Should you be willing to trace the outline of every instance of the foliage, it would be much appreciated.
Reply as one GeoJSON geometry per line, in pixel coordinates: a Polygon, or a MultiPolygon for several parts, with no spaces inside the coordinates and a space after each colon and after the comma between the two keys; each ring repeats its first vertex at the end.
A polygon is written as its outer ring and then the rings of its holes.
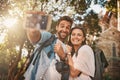
{"type": "Polygon", "coordinates": [[[0,15],[3,14],[7,13],[5,12],[8,11],[8,6],[9,8],[8,4],[9,6],[8,1],[9,0],[0,0],[0,15]]]}
{"type": "Polygon", "coordinates": [[[107,11],[111,11],[117,13],[117,0],[110,0],[106,5],[106,8],[109,10],[107,11]]]}
{"type": "Polygon", "coordinates": [[[77,13],[83,13],[83,11],[85,11],[89,5],[88,6],[85,0],[72,0],[70,3],[71,6],[75,6],[75,9],[77,13]]]}
{"type": "Polygon", "coordinates": [[[98,20],[98,15],[94,13],[93,12],[92,10],[88,15],[88,16],[85,17],[85,22],[86,20],[85,24],[85,28],[86,27],[88,28],[86,28],[88,32],[86,33],[94,35],[94,33],[102,32],[101,31],[101,29],[99,25],[98,24],[99,18],[98,20]],[[86,25],[87,25],[88,26],[86,26],[86,25]]]}

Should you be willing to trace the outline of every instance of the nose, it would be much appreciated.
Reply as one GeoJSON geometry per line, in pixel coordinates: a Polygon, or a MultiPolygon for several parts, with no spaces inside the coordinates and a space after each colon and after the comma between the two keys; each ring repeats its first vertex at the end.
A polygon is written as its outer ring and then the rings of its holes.
{"type": "Polygon", "coordinates": [[[73,37],[76,39],[78,39],[78,36],[76,35],[73,37]]]}
{"type": "Polygon", "coordinates": [[[65,28],[64,26],[63,31],[66,32],[67,30],[66,26],[65,28]]]}
{"type": "Polygon", "coordinates": [[[75,35],[75,39],[80,39],[81,36],[77,34],[75,35]]]}

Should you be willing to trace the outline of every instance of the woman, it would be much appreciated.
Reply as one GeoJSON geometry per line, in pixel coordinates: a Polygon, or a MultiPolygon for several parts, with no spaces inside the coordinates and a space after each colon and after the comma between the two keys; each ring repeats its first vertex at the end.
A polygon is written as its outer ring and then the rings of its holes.
{"type": "Polygon", "coordinates": [[[86,45],[85,40],[86,40],[85,36],[86,36],[84,31],[83,28],[79,27],[76,27],[72,28],[70,35],[69,44],[70,46],[68,46],[67,44],[67,55],[68,53],[67,57],[68,63],[70,67],[70,80],[93,80],[90,78],[94,77],[95,67],[94,54],[92,48],[90,46],[86,45]],[[72,48],[72,52],[70,47],[71,45],[72,48]]]}

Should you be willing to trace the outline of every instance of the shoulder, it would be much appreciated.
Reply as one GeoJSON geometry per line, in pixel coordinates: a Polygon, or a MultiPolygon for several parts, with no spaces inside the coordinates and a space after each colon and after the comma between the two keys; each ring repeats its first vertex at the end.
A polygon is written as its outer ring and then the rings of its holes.
{"type": "Polygon", "coordinates": [[[92,48],[88,45],[84,45],[79,49],[88,50],[92,50],[92,48]]]}
{"type": "Polygon", "coordinates": [[[89,53],[87,54],[92,53],[93,53],[93,49],[88,45],[83,45],[78,51],[78,52],[83,53],[89,53]]]}
{"type": "Polygon", "coordinates": [[[46,31],[42,31],[41,34],[41,36],[47,36],[45,37],[50,36],[53,35],[51,33],[46,31]]]}
{"type": "Polygon", "coordinates": [[[42,31],[41,34],[41,38],[39,42],[40,43],[42,43],[51,37],[52,34],[51,33],[46,31],[42,31]]]}

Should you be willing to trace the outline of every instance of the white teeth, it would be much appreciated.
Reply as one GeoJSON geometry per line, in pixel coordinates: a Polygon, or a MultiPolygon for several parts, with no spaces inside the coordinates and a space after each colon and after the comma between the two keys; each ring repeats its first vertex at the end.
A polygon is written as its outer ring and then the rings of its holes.
{"type": "Polygon", "coordinates": [[[74,42],[78,42],[80,40],[74,40],[74,42]]]}
{"type": "Polygon", "coordinates": [[[62,35],[66,35],[66,33],[61,33],[62,35]]]}

